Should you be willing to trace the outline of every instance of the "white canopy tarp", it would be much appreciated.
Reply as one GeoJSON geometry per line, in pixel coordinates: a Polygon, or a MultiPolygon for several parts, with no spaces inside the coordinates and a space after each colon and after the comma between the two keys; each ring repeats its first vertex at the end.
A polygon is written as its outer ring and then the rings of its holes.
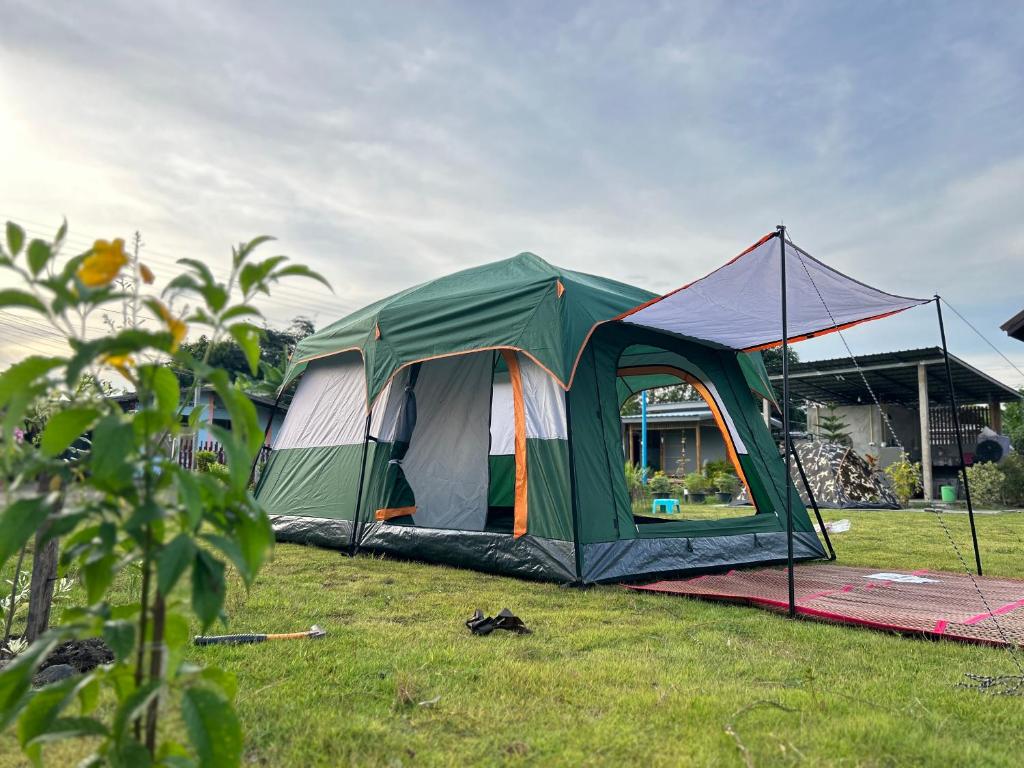
{"type": "MultiPolygon", "coordinates": [[[[781,240],[777,232],[770,234],[732,260],[703,278],[641,305],[618,317],[622,321],[713,343],[736,350],[751,351],[781,344],[781,240]]],[[[824,264],[786,239],[787,318],[789,343],[809,338],[896,313],[930,301],[889,294],[853,279],[824,264]]]]}

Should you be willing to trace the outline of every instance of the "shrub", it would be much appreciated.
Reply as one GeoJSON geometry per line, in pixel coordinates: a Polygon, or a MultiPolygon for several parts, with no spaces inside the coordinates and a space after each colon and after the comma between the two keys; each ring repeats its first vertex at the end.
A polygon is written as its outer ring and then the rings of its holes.
{"type": "Polygon", "coordinates": [[[1006,477],[999,465],[987,462],[975,464],[967,468],[967,475],[973,503],[983,507],[998,507],[1004,504],[1003,488],[1006,477]]]}
{"type": "Polygon", "coordinates": [[[194,457],[196,469],[201,472],[209,472],[212,465],[216,464],[218,459],[217,453],[209,450],[200,450],[195,453],[194,457]]]}
{"type": "Polygon", "coordinates": [[[1003,488],[1004,499],[1007,504],[1015,506],[1024,506],[1024,456],[1018,453],[1011,453],[999,466],[1005,477],[1003,488]]]}
{"type": "Polygon", "coordinates": [[[684,479],[684,487],[692,494],[706,493],[709,484],[707,478],[700,473],[695,472],[687,475],[684,479]]]}
{"type": "Polygon", "coordinates": [[[672,483],[664,472],[658,471],[650,478],[648,485],[651,492],[655,494],[669,494],[673,492],[674,488],[672,483]]]}
{"type": "Polygon", "coordinates": [[[717,475],[714,480],[714,484],[718,492],[734,494],[738,490],[739,484],[739,480],[737,476],[730,472],[725,472],[717,475]]]}
{"type": "Polygon", "coordinates": [[[909,462],[904,454],[899,462],[894,463],[885,468],[885,473],[890,479],[894,492],[902,506],[906,507],[909,503],[910,498],[922,488],[922,471],[920,462],[909,462]]]}
{"type": "Polygon", "coordinates": [[[707,480],[712,481],[720,474],[733,472],[733,465],[727,460],[716,460],[706,462],[703,469],[703,474],[707,480]]]}
{"type": "Polygon", "coordinates": [[[631,499],[636,500],[642,497],[644,491],[642,479],[642,471],[640,466],[627,461],[625,464],[625,477],[627,489],[631,499]]]}

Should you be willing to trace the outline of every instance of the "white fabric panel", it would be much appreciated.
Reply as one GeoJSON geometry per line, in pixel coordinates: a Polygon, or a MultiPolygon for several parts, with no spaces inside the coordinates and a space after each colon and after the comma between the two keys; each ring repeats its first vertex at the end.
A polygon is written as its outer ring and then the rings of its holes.
{"type": "Polygon", "coordinates": [[[407,367],[398,371],[377,397],[371,419],[370,434],[383,442],[390,442],[394,439],[395,431],[397,427],[399,414],[404,398],[404,391],[409,375],[409,368],[407,367]]]}
{"type": "Polygon", "coordinates": [[[528,438],[553,439],[567,439],[567,433],[564,391],[552,376],[524,355],[518,355],[524,394],[526,417],[526,432],[528,438]]]}
{"type": "Polygon", "coordinates": [[[348,353],[310,362],[300,381],[284,421],[273,446],[275,450],[359,444],[363,441],[366,415],[365,408],[366,387],[362,359],[358,353],[348,353]]]}
{"type": "MultiPolygon", "coordinates": [[[[745,349],[781,341],[781,240],[776,236],[701,279],[624,318],[627,322],[719,344],[734,349],[745,349]]],[[[787,241],[786,256],[788,336],[792,339],[913,307],[928,300],[891,295],[854,280],[820,262],[787,241]]]]}
{"type": "Polygon", "coordinates": [[[489,421],[492,363],[491,352],[442,358],[423,363],[416,385],[417,421],[408,452],[402,463],[405,476],[414,493],[417,508],[413,521],[419,526],[467,530],[483,530],[487,516],[489,421]]]}
{"type": "Polygon", "coordinates": [[[702,384],[706,387],[714,400],[717,407],[722,415],[731,438],[737,454],[749,454],[737,430],[731,415],[724,405],[721,397],[716,387],[709,381],[702,380],[702,384]]]}
{"type": "Polygon", "coordinates": [[[491,438],[490,455],[514,455],[514,404],[512,388],[508,372],[495,372],[494,377],[491,407],[491,425],[490,430],[491,438]]]}

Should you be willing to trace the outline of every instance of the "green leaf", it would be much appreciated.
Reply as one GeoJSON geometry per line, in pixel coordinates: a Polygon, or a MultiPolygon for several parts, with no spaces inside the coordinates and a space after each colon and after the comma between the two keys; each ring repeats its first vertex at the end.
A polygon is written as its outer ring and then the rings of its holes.
{"type": "Polygon", "coordinates": [[[63,633],[51,631],[46,633],[5,667],[0,674],[0,733],[18,716],[27,703],[32,677],[41,662],[63,637],[63,633]]]}
{"type": "Polygon", "coordinates": [[[250,573],[250,577],[247,581],[247,586],[251,586],[259,570],[273,546],[274,540],[273,530],[268,517],[262,510],[258,510],[255,518],[241,512],[238,517],[234,532],[240,551],[250,573]]]}
{"type": "Polygon", "coordinates": [[[20,307],[32,309],[42,314],[46,315],[46,307],[37,297],[28,292],[16,289],[5,289],[0,291],[0,308],[5,307],[20,307]]]}
{"type": "Polygon", "coordinates": [[[164,365],[146,365],[139,368],[140,379],[144,387],[154,395],[159,412],[169,417],[175,416],[179,407],[180,393],[179,382],[172,370],[164,365]]]}
{"type": "Polygon", "coordinates": [[[320,274],[303,265],[295,264],[284,267],[273,275],[274,279],[292,276],[309,278],[321,283],[333,293],[333,289],[329,282],[320,274]]]}
{"type": "Polygon", "coordinates": [[[135,640],[135,623],[127,620],[113,620],[104,622],[103,629],[103,636],[106,643],[114,653],[118,661],[122,661],[128,658],[133,652],[135,640]]]}
{"type": "Polygon", "coordinates": [[[0,375],[0,406],[5,405],[12,396],[23,391],[32,385],[45,379],[47,373],[65,362],[62,358],[52,357],[32,356],[12,365],[0,375]]]}
{"type": "Polygon", "coordinates": [[[245,323],[237,323],[229,326],[229,332],[242,350],[249,365],[251,374],[255,375],[258,370],[260,354],[260,331],[252,325],[245,323]]]}
{"type": "Polygon", "coordinates": [[[235,674],[217,667],[205,667],[199,673],[199,678],[205,682],[217,688],[228,700],[233,702],[237,693],[237,678],[235,674]]]}
{"type": "Polygon", "coordinates": [[[111,731],[113,736],[118,742],[122,742],[130,724],[148,705],[151,700],[159,694],[162,684],[162,680],[153,680],[136,689],[121,702],[115,714],[113,725],[111,731]]]}
{"type": "Polygon", "coordinates": [[[195,555],[195,545],[187,534],[181,533],[164,546],[157,557],[157,581],[159,592],[167,597],[187,567],[192,561],[195,555]]]}
{"type": "Polygon", "coordinates": [[[117,414],[111,414],[100,420],[93,431],[90,464],[93,484],[101,490],[116,493],[130,487],[133,479],[134,469],[130,460],[132,452],[133,440],[132,425],[117,414]]]}
{"type": "Polygon", "coordinates": [[[99,416],[98,410],[90,407],[78,407],[56,412],[48,421],[40,438],[40,448],[45,455],[55,457],[63,453],[76,440],[83,435],[99,416]]]}
{"type": "Polygon", "coordinates": [[[224,602],[226,586],[224,577],[225,565],[203,550],[196,550],[192,571],[192,603],[193,609],[205,630],[218,618],[224,602]]]}
{"type": "Polygon", "coordinates": [[[255,249],[264,243],[274,240],[275,238],[271,236],[258,236],[247,243],[243,243],[237,249],[233,249],[234,263],[236,267],[244,262],[255,249]]]}
{"type": "Polygon", "coordinates": [[[24,230],[18,225],[13,222],[9,221],[6,224],[6,238],[9,252],[12,257],[18,256],[23,246],[25,237],[24,230]]]}
{"type": "Polygon", "coordinates": [[[1,571],[7,560],[21,548],[44,522],[51,508],[46,497],[34,497],[17,500],[0,513],[0,569],[1,571]]]}
{"type": "Polygon", "coordinates": [[[112,583],[116,574],[115,569],[117,562],[117,557],[113,555],[106,555],[86,562],[81,571],[86,589],[88,605],[94,605],[101,601],[105,593],[112,583]]]}
{"type": "Polygon", "coordinates": [[[239,317],[250,316],[263,317],[262,312],[253,306],[245,304],[240,304],[229,308],[222,313],[221,318],[225,322],[239,317]]]}
{"type": "Polygon", "coordinates": [[[45,743],[87,735],[107,735],[108,731],[102,723],[87,717],[58,717],[61,711],[78,696],[81,691],[92,683],[92,674],[84,677],[76,676],[44,687],[32,696],[19,719],[18,732],[19,743],[36,766],[41,764],[41,750],[45,743]]]}
{"type": "Polygon", "coordinates": [[[58,246],[63,243],[67,233],[68,227],[67,219],[63,217],[62,223],[57,232],[54,239],[54,244],[58,246]]]}
{"type": "Polygon", "coordinates": [[[240,763],[242,750],[242,733],[238,719],[228,700],[212,689],[197,686],[186,690],[182,698],[181,711],[190,740],[197,753],[200,768],[233,768],[240,763]]]}
{"type": "Polygon", "coordinates": [[[196,530],[202,518],[203,508],[202,492],[199,484],[193,474],[187,470],[181,470],[177,476],[178,500],[185,511],[189,530],[196,530]]]}
{"type": "Polygon", "coordinates": [[[47,242],[39,239],[33,239],[29,245],[27,252],[27,258],[30,270],[34,278],[39,274],[50,260],[52,256],[51,247],[47,242]]]}

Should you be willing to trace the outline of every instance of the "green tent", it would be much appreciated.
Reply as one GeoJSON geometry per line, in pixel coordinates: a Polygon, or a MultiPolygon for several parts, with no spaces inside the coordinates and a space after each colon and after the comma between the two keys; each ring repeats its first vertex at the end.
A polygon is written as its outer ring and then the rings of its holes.
{"type": "Polygon", "coordinates": [[[257,490],[280,540],[373,551],[546,580],[592,582],[625,579],[647,575],[786,561],[785,495],[789,492],[794,509],[795,555],[801,560],[825,555],[762,417],[756,393],[771,395],[759,355],[616,319],[656,296],[629,285],[553,266],[526,252],[511,259],[473,268],[414,287],[362,309],[300,342],[287,378],[302,377],[257,490]],[[692,384],[711,406],[728,452],[756,510],[729,519],[661,521],[634,516],[625,482],[620,407],[630,393],[683,381],[692,384]]]}

